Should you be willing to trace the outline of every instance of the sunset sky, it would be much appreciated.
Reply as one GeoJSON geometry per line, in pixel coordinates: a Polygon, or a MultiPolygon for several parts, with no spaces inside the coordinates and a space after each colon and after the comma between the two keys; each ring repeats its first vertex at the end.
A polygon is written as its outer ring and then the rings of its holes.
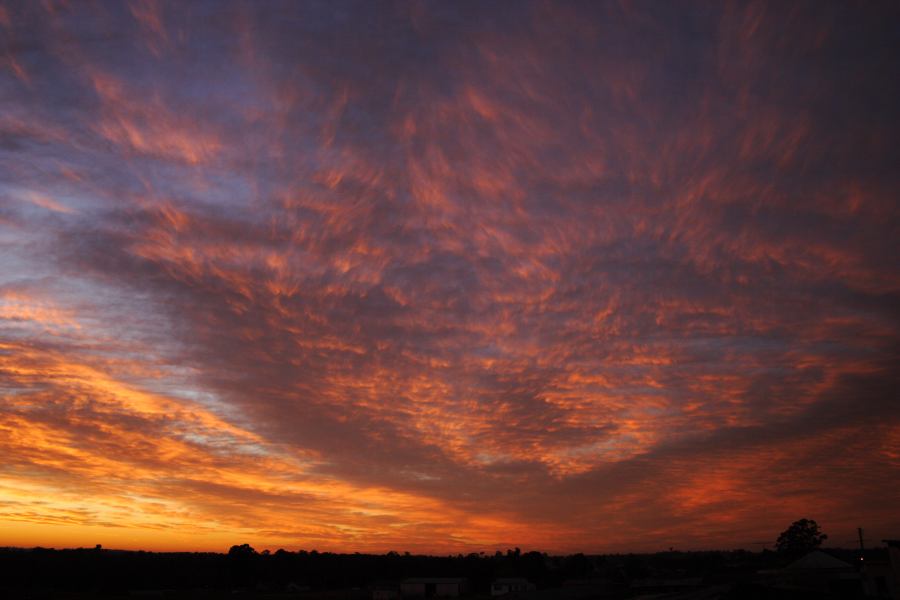
{"type": "Polygon", "coordinates": [[[187,2],[0,2],[0,546],[94,546],[162,550],[227,550],[230,545],[346,552],[462,552],[503,549],[598,552],[740,547],[759,550],[796,518],[816,518],[834,545],[853,546],[857,525],[871,538],[900,537],[900,5],[894,2],[417,2],[413,1],[187,2]]]}

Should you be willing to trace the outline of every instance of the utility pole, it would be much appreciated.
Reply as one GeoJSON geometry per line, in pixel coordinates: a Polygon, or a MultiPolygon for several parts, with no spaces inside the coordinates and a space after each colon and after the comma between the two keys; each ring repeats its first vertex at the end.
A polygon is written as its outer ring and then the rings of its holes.
{"type": "Polygon", "coordinates": [[[858,527],[858,534],[860,550],[860,561],[864,561],[864,533],[862,527],[858,527]]]}

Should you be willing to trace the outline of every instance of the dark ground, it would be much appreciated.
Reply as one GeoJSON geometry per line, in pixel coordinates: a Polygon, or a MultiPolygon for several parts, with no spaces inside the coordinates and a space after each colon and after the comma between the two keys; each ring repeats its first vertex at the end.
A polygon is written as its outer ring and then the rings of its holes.
{"type": "MultiPolygon", "coordinates": [[[[864,598],[859,576],[852,572],[845,581],[785,581],[781,570],[791,559],[771,551],[669,552],[653,554],[549,556],[538,552],[521,553],[518,549],[492,555],[478,554],[438,557],[391,553],[384,555],[318,553],[314,551],[258,553],[247,546],[233,548],[229,554],[136,552],[96,549],[53,550],[49,549],[0,549],[0,598],[40,599],[127,598],[205,599],[230,598],[328,600],[371,600],[373,584],[394,585],[406,577],[465,577],[468,581],[470,598],[490,598],[490,583],[497,577],[524,577],[536,585],[536,591],[517,595],[522,600],[586,600],[592,598],[726,599],[775,598],[864,598]]],[[[851,564],[859,565],[859,551],[828,549],[828,553],[851,564]]],[[[866,563],[885,564],[888,556],[884,549],[867,550],[866,563]]]]}

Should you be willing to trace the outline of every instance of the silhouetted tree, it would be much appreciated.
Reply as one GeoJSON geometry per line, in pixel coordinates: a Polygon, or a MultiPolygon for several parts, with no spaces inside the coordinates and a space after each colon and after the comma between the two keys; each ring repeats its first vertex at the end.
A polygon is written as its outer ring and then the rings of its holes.
{"type": "Polygon", "coordinates": [[[256,550],[247,543],[239,545],[233,545],[230,549],[228,554],[233,557],[252,556],[257,554],[256,550]]]}
{"type": "Polygon", "coordinates": [[[828,536],[822,532],[815,520],[803,518],[792,523],[789,528],[780,534],[776,542],[776,548],[780,553],[791,557],[800,556],[818,548],[828,536]]]}

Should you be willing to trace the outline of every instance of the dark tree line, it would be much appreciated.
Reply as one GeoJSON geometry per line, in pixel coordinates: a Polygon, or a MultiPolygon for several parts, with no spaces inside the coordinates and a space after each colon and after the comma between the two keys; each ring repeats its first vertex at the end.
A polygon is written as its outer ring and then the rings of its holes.
{"type": "MultiPolygon", "coordinates": [[[[814,521],[798,520],[778,538],[779,552],[679,552],[674,550],[654,554],[549,556],[539,552],[523,552],[517,548],[491,554],[479,553],[451,556],[426,556],[392,552],[383,555],[322,553],[315,551],[257,551],[248,544],[234,545],[228,553],[165,553],[104,550],[100,548],[67,550],[0,548],[0,597],[6,597],[4,590],[60,590],[119,593],[131,590],[188,590],[283,589],[290,584],[308,590],[364,589],[376,582],[396,582],[409,577],[463,577],[469,580],[469,590],[486,593],[492,580],[499,577],[525,577],[540,588],[557,587],[573,580],[602,580],[615,587],[648,577],[701,577],[708,581],[733,581],[759,570],[781,567],[804,552],[818,547],[825,538],[814,521]]],[[[831,553],[850,562],[857,560],[859,552],[830,549],[831,553]]]]}
{"type": "Polygon", "coordinates": [[[666,552],[657,554],[588,556],[582,554],[551,556],[538,552],[522,552],[517,549],[502,553],[447,556],[424,556],[393,552],[381,555],[320,553],[315,551],[258,552],[248,545],[236,545],[226,554],[133,552],[93,549],[67,550],[36,549],[30,550],[0,549],[0,597],[4,589],[63,590],[109,593],[158,589],[188,590],[283,589],[290,583],[312,590],[365,589],[375,582],[398,581],[408,577],[466,577],[474,592],[487,592],[491,581],[498,577],[525,577],[541,588],[559,587],[567,581],[598,579],[623,586],[634,580],[666,573],[675,576],[690,575],[711,578],[726,576],[732,571],[753,571],[778,565],[784,557],[775,552],[666,552]]]}
{"type": "Polygon", "coordinates": [[[449,556],[424,556],[393,552],[382,555],[321,553],[314,550],[293,552],[283,550],[258,552],[249,545],[235,545],[227,554],[209,553],[176,553],[87,549],[58,550],[50,549],[0,549],[0,589],[34,589],[115,592],[146,589],[244,589],[258,587],[280,589],[290,583],[313,590],[365,587],[379,581],[395,581],[415,576],[465,577],[478,589],[486,589],[494,577],[526,576],[541,586],[556,585],[565,579],[588,576],[594,568],[594,562],[581,555],[566,557],[549,557],[543,553],[512,551],[493,555],[477,554],[449,556]]]}

